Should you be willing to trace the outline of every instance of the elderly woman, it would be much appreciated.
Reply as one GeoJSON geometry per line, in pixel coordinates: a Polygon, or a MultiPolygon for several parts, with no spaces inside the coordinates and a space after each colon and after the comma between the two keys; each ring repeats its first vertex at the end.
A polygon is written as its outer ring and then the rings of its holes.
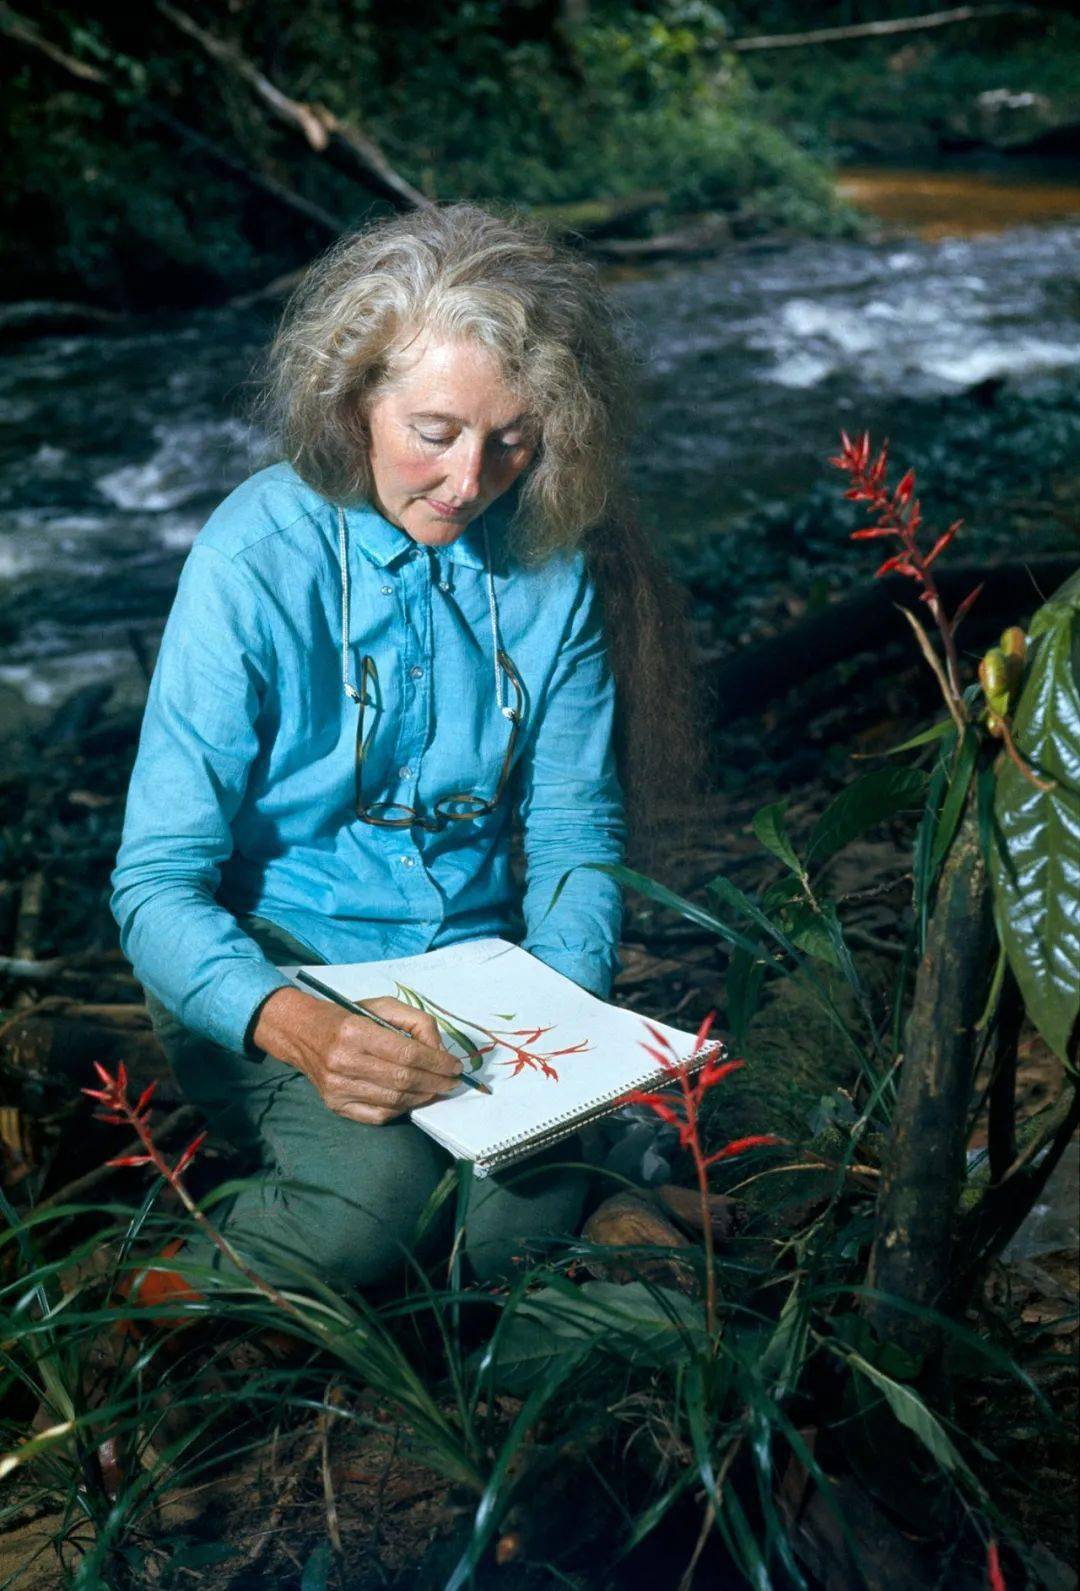
{"type": "MultiPolygon", "coordinates": [[[[404,956],[481,935],[506,935],[584,987],[606,997],[616,964],[621,902],[613,880],[579,865],[624,857],[624,786],[678,721],[686,696],[686,665],[667,586],[635,530],[612,515],[621,430],[621,367],[609,315],[590,268],[528,225],[460,205],[409,214],[346,239],[310,271],[269,355],[268,400],[287,459],[257,473],[225,499],[193,544],[164,634],[132,780],[112,899],[124,947],[146,989],[153,1021],[184,1093],[258,1168],[227,1210],[227,1229],[275,1281],[295,1280],[298,1265],[339,1286],[377,1284],[399,1268],[449,1160],[407,1113],[455,1087],[460,1070],[428,1016],[386,997],[366,1003],[412,1036],[405,1039],[297,989],[279,965],[404,956]],[[513,815],[521,818],[527,878],[519,904],[509,863],[513,815]],[[554,907],[557,880],[576,867],[554,907]]],[[[499,1277],[528,1241],[575,1229],[584,1180],[539,1158],[473,1190],[464,1248],[477,1279],[499,1277]]]]}

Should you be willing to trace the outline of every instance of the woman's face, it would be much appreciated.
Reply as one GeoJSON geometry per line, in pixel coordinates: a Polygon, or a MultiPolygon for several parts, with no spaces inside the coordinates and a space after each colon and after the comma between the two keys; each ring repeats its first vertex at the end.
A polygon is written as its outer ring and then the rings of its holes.
{"type": "Polygon", "coordinates": [[[522,399],[506,384],[496,356],[475,343],[447,341],[428,334],[417,339],[408,352],[403,371],[371,400],[368,423],[376,509],[420,544],[442,547],[456,541],[467,525],[513,484],[535,455],[535,441],[522,399]]]}

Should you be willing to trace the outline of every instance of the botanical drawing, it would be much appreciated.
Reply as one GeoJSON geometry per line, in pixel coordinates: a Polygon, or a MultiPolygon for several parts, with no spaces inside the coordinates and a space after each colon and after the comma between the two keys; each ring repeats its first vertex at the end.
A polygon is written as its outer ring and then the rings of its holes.
{"type": "MultiPolygon", "coordinates": [[[[539,1071],[553,1081],[558,1082],[558,1072],[551,1063],[556,1058],[566,1055],[583,1053],[592,1047],[588,1040],[556,1049],[544,1050],[535,1047],[542,1036],[552,1030],[552,1026],[515,1029],[491,1029],[474,1020],[460,1017],[410,987],[396,983],[397,994],[401,1000],[432,1015],[440,1030],[462,1050],[473,1072],[481,1067],[485,1056],[503,1048],[509,1054],[497,1058],[500,1064],[510,1067],[512,1077],[527,1068],[539,1071]],[[467,1027],[487,1040],[480,1045],[466,1032],[467,1027]]],[[[506,1014],[504,1020],[514,1020],[513,1016],[506,1014]]]]}

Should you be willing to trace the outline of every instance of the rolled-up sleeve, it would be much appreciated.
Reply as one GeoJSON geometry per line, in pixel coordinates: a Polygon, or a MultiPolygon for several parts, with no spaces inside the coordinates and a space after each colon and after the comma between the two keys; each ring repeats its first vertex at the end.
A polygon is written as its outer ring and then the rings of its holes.
{"type": "Polygon", "coordinates": [[[217,900],[222,868],[234,849],[231,826],[244,795],[252,763],[259,751],[258,722],[266,687],[270,649],[260,621],[258,593],[246,573],[231,557],[197,543],[187,560],[166,628],[151,686],[127,802],[122,842],[113,876],[112,909],[121,929],[121,944],[142,983],[187,1026],[231,1050],[242,1051],[254,1015],[269,994],[288,983],[217,900]]]}
{"type": "Polygon", "coordinates": [[[622,912],[620,887],[604,873],[579,865],[586,862],[618,863],[626,850],[623,798],[616,770],[613,741],[615,688],[607,656],[599,598],[580,555],[575,559],[578,581],[554,671],[518,769],[518,796],[523,823],[527,878],[523,907],[525,922],[524,948],[583,987],[606,999],[619,964],[617,955],[622,912]],[[550,903],[560,879],[573,868],[554,906],[550,903]]]}

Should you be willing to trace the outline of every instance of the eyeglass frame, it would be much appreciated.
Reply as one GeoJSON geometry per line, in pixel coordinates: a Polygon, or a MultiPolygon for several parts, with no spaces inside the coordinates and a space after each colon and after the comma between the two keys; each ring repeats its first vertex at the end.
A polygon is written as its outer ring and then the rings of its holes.
{"type": "MultiPolygon", "coordinates": [[[[499,648],[496,655],[498,663],[512,684],[516,699],[514,706],[504,705],[500,709],[511,725],[506,751],[493,795],[488,797],[462,792],[437,798],[433,808],[434,817],[425,817],[407,803],[383,801],[364,807],[361,790],[362,766],[369,749],[364,742],[364,717],[369,679],[374,682],[376,697],[378,690],[378,672],[373,655],[363,654],[360,667],[360,688],[354,698],[357,704],[357,720],[354,773],[354,808],[357,819],[373,826],[388,828],[408,828],[418,826],[431,833],[440,832],[447,823],[466,821],[486,816],[495,810],[504,792],[511,770],[518,737],[524,714],[525,696],[523,684],[509,655],[499,648]],[[471,810],[460,812],[441,811],[444,803],[471,803],[471,810]],[[405,816],[391,818],[377,815],[377,808],[401,810],[405,816]]],[[[374,704],[377,712],[382,709],[377,699],[374,704]]]]}

